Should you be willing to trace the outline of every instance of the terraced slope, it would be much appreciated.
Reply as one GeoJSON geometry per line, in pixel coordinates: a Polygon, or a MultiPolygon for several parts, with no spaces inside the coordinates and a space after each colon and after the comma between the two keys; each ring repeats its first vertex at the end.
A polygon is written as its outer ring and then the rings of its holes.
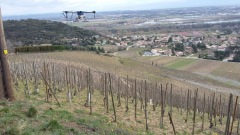
{"type": "Polygon", "coordinates": [[[159,56],[157,57],[138,57],[138,61],[152,63],[161,67],[163,67],[171,69],[181,70],[197,74],[203,75],[230,85],[234,85],[235,86],[240,87],[240,85],[236,83],[240,82],[240,63],[225,62],[219,61],[191,58],[183,58],[175,57],[163,56],[159,56]]]}

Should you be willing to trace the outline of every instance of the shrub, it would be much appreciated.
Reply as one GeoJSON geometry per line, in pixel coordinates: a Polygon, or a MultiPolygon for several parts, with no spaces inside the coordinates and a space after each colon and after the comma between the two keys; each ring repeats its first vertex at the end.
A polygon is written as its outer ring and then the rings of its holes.
{"type": "Polygon", "coordinates": [[[28,52],[26,53],[35,52],[49,52],[58,51],[62,51],[67,49],[68,48],[62,45],[53,45],[51,46],[30,46],[16,47],[15,50],[16,54],[18,52],[28,52]]]}
{"type": "Polygon", "coordinates": [[[27,116],[31,118],[36,117],[37,113],[37,109],[34,107],[30,107],[27,113],[27,116]]]}
{"type": "Polygon", "coordinates": [[[52,120],[48,122],[43,128],[43,130],[46,130],[44,131],[48,130],[52,131],[58,129],[62,129],[63,127],[59,124],[57,120],[52,120]]]}

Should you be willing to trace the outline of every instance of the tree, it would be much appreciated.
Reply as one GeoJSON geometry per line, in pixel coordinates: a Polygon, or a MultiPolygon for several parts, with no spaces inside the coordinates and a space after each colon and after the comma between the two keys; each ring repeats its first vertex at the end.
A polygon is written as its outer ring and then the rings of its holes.
{"type": "MultiPolygon", "coordinates": [[[[4,27],[6,39],[10,40],[15,47],[17,45],[14,43],[21,42],[25,45],[37,45],[45,43],[47,44],[56,43],[67,43],[64,45],[70,44],[73,42],[73,38],[83,39],[88,40],[85,45],[90,45],[88,44],[94,45],[96,40],[98,39],[92,36],[96,35],[100,35],[97,32],[83,29],[81,28],[75,27],[59,22],[53,22],[45,20],[26,19],[28,20],[10,20],[4,21],[4,27]],[[64,41],[68,40],[68,42],[64,41]]],[[[83,44],[80,39],[75,41],[80,44],[83,44]]]]}
{"type": "Polygon", "coordinates": [[[223,60],[224,58],[229,57],[230,53],[230,51],[215,51],[214,54],[215,58],[220,59],[218,60],[223,60]]]}
{"type": "Polygon", "coordinates": [[[197,46],[198,49],[205,50],[206,49],[206,45],[202,43],[198,43],[197,46]]]}
{"type": "Polygon", "coordinates": [[[234,54],[236,55],[233,57],[233,62],[240,62],[240,51],[238,51],[234,54]]]}
{"type": "Polygon", "coordinates": [[[183,53],[184,49],[184,45],[181,43],[177,43],[175,46],[174,50],[177,51],[182,51],[183,53]]]}
{"type": "Polygon", "coordinates": [[[233,61],[236,62],[240,62],[240,55],[236,55],[233,57],[233,61]]]}
{"type": "Polygon", "coordinates": [[[196,53],[198,52],[197,48],[194,44],[191,45],[195,54],[196,53]]]}
{"type": "Polygon", "coordinates": [[[98,47],[98,51],[102,53],[106,53],[105,52],[104,48],[100,47],[98,47]]]}
{"type": "Polygon", "coordinates": [[[169,37],[168,42],[169,43],[173,42],[172,37],[169,37]]]}
{"type": "Polygon", "coordinates": [[[175,55],[174,47],[171,48],[172,56],[176,56],[175,55]]]}

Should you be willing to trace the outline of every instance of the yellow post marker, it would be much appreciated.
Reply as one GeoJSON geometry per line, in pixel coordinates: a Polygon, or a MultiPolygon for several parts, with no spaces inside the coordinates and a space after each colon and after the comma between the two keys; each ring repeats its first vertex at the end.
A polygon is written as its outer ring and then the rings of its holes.
{"type": "Polygon", "coordinates": [[[7,55],[8,54],[8,50],[4,50],[4,54],[7,55]]]}

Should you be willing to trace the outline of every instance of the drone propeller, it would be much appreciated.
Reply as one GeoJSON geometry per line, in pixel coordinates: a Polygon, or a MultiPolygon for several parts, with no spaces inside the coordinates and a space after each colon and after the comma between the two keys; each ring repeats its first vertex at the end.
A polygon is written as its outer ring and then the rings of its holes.
{"type": "Polygon", "coordinates": [[[96,11],[93,11],[94,15],[94,19],[95,17],[96,11]]]}
{"type": "Polygon", "coordinates": [[[63,11],[63,13],[62,13],[66,19],[67,17],[68,19],[68,15],[69,11],[63,11]]]}

